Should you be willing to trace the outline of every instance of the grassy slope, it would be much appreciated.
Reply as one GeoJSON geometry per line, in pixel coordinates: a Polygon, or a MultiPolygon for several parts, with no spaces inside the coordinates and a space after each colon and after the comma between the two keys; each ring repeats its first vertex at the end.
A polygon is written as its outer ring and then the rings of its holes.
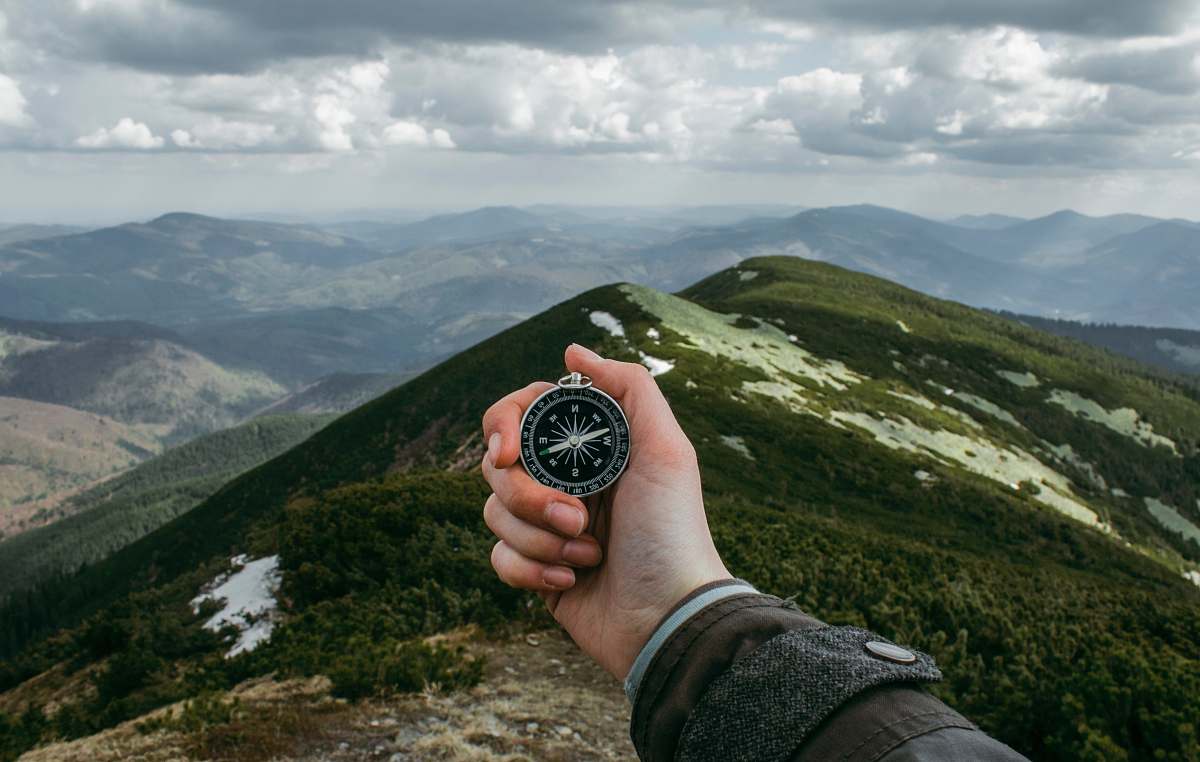
{"type": "MultiPolygon", "coordinates": [[[[924,455],[884,447],[853,426],[842,429],[742,389],[765,378],[761,370],[687,347],[665,319],[611,287],[582,295],[481,344],[348,415],[291,451],[231,482],[203,504],[78,577],[39,591],[41,621],[28,616],[32,604],[3,611],[6,653],[49,622],[69,623],[138,589],[135,607],[186,631],[197,622],[182,605],[233,551],[281,552],[294,618],[264,651],[239,666],[201,655],[178,654],[197,674],[231,681],[257,670],[349,670],[321,660],[367,647],[356,635],[406,637],[465,622],[519,617],[525,602],[490,579],[477,502],[485,492],[476,475],[375,478],[395,470],[473,466],[479,457],[478,416],[498,395],[535,379],[559,375],[561,347],[573,339],[631,359],[639,350],[675,361],[675,369],[658,379],[700,453],[715,536],[733,571],[831,621],[865,624],[935,653],[949,679],[937,690],[1010,744],[1037,758],[1108,757],[1120,746],[1140,760],[1157,748],[1177,757],[1196,740],[1184,721],[1200,709],[1198,592],[1174,572],[1188,549],[1162,532],[1137,504],[1075,481],[1075,495],[1144,549],[1136,552],[1047,508],[1030,488],[1017,490],[924,455]],[[625,323],[627,340],[611,337],[587,320],[594,309],[610,311],[625,323]],[[755,462],[723,443],[722,436],[741,436],[755,462]],[[918,467],[934,472],[935,482],[914,479],[918,467]],[[661,345],[644,335],[651,326],[662,332],[661,345]]],[[[715,310],[781,320],[807,349],[870,377],[843,396],[781,374],[822,408],[879,412],[1033,451],[1039,438],[1072,446],[1117,484],[1137,495],[1160,495],[1181,505],[1195,494],[1200,406],[1187,392],[1095,350],[837,268],[787,258],[745,262],[751,281],[730,270],[689,289],[686,296],[715,310]],[[1073,389],[1109,407],[1133,406],[1163,435],[1174,437],[1183,457],[1148,448],[1043,402],[1049,386],[1073,389]],[[940,401],[977,421],[900,401],[886,391],[933,395],[926,380],[983,395],[1020,418],[1024,428],[998,422],[951,397],[940,401]],[[995,375],[999,368],[1032,371],[1045,380],[1038,390],[1021,389],[995,375]]],[[[122,712],[180,696],[186,685],[136,684],[122,712]]],[[[96,621],[129,622],[135,634],[118,649],[151,648],[162,625],[138,624],[117,607],[96,621]]],[[[743,346],[752,347],[766,335],[753,319],[742,320],[743,346]]],[[[44,659],[79,653],[62,639],[40,648],[44,659]]],[[[28,657],[14,664],[17,678],[39,660],[28,657]]]]}
{"type": "Polygon", "coordinates": [[[203,501],[229,480],[296,445],[333,419],[330,415],[307,416],[294,414],[265,416],[235,428],[206,435],[171,450],[77,496],[68,499],[66,509],[70,516],[51,525],[30,531],[0,543],[0,601],[53,575],[73,572],[81,565],[94,563],[143,536],[203,501]]]}

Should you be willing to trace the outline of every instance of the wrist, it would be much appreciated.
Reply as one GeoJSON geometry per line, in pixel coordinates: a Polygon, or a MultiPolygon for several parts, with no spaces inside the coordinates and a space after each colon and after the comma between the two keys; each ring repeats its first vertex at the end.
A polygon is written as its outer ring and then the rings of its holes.
{"type": "Polygon", "coordinates": [[[725,574],[723,578],[710,581],[697,587],[684,596],[663,616],[654,629],[650,631],[644,643],[634,658],[624,680],[624,689],[631,703],[635,702],[641,680],[656,654],[678,629],[699,612],[724,599],[738,595],[757,594],[757,590],[748,583],[725,574]]]}

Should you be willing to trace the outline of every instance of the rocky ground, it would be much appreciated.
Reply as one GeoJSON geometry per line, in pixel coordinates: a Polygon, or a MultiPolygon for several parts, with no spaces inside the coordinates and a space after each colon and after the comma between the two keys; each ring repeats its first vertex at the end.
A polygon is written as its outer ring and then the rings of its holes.
{"type": "Polygon", "coordinates": [[[471,651],[486,659],[485,680],[471,690],[449,693],[428,692],[352,704],[329,697],[327,680],[320,678],[304,681],[254,680],[220,698],[228,705],[236,699],[236,708],[229,722],[186,728],[179,704],[88,738],[48,746],[25,754],[20,762],[105,762],[134,759],[156,762],[204,760],[339,762],[344,760],[512,762],[519,760],[626,760],[636,758],[628,736],[628,705],[619,684],[593,664],[559,631],[547,631],[495,641],[469,641],[471,651]],[[165,728],[148,729],[158,719],[165,728]]]}

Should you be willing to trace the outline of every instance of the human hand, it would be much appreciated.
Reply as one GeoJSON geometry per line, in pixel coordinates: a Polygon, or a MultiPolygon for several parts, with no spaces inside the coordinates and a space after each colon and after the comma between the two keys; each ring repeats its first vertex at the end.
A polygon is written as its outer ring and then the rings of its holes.
{"type": "Polygon", "coordinates": [[[618,679],[623,679],[658,622],[679,600],[701,585],[730,577],[714,547],[705,516],[696,454],[653,378],[642,365],[604,359],[574,343],[565,351],[566,369],[584,374],[622,405],[630,426],[631,446],[627,468],[615,485],[585,502],[532,480],[519,462],[519,427],[524,410],[551,385],[541,381],[509,394],[491,407],[482,419],[488,450],[481,468],[493,492],[484,506],[484,520],[499,539],[490,558],[499,577],[509,585],[538,592],[555,618],[585,652],[618,679]]]}

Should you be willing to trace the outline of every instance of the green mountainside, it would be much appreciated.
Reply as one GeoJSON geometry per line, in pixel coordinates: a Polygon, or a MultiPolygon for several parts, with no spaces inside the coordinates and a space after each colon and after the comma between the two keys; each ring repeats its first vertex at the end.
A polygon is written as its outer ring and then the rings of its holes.
{"type": "MultiPolygon", "coordinates": [[[[547,622],[532,598],[502,586],[488,567],[491,540],[479,514],[487,489],[478,475],[480,414],[497,397],[534,379],[561,376],[561,350],[572,340],[650,366],[699,453],[714,536],[731,571],[831,622],[861,625],[934,654],[948,679],[934,690],[989,731],[1034,759],[1194,759],[1200,706],[1200,394],[1115,355],[864,275],[796,258],[760,258],[725,270],[674,296],[636,286],[609,286],[584,293],[475,346],[337,420],[290,451],[235,479],[195,508],[101,562],[18,596],[0,611],[0,758],[53,739],[85,736],[165,704],[195,697],[183,714],[192,720],[226,690],[251,677],[327,675],[335,695],[354,698],[439,685],[446,690],[480,681],[480,664],[430,636],[472,623],[489,632],[547,622]],[[191,602],[230,573],[280,581],[275,602],[238,627],[203,629],[220,604],[191,602]],[[239,649],[265,631],[271,639],[250,652],[239,649]]],[[[199,727],[226,728],[232,719],[214,709],[199,727]]],[[[242,724],[228,754],[255,737],[242,724]]]]}
{"type": "Polygon", "coordinates": [[[0,539],[53,520],[62,498],[114,473],[130,468],[161,449],[160,441],[153,427],[125,424],[107,417],[62,406],[0,395],[0,539]]]}
{"type": "Polygon", "coordinates": [[[1032,316],[1002,313],[1006,316],[1047,332],[1071,338],[1108,349],[1141,362],[1173,373],[1200,377],[1200,331],[1127,325],[1085,323],[1032,316]]]}
{"type": "Polygon", "coordinates": [[[141,537],[203,501],[231,479],[298,444],[333,419],[332,415],[283,414],[260,417],[234,428],[205,435],[166,452],[65,501],[60,509],[67,518],[0,542],[0,601],[55,575],[74,573],[80,566],[96,562],[141,537]]]}

